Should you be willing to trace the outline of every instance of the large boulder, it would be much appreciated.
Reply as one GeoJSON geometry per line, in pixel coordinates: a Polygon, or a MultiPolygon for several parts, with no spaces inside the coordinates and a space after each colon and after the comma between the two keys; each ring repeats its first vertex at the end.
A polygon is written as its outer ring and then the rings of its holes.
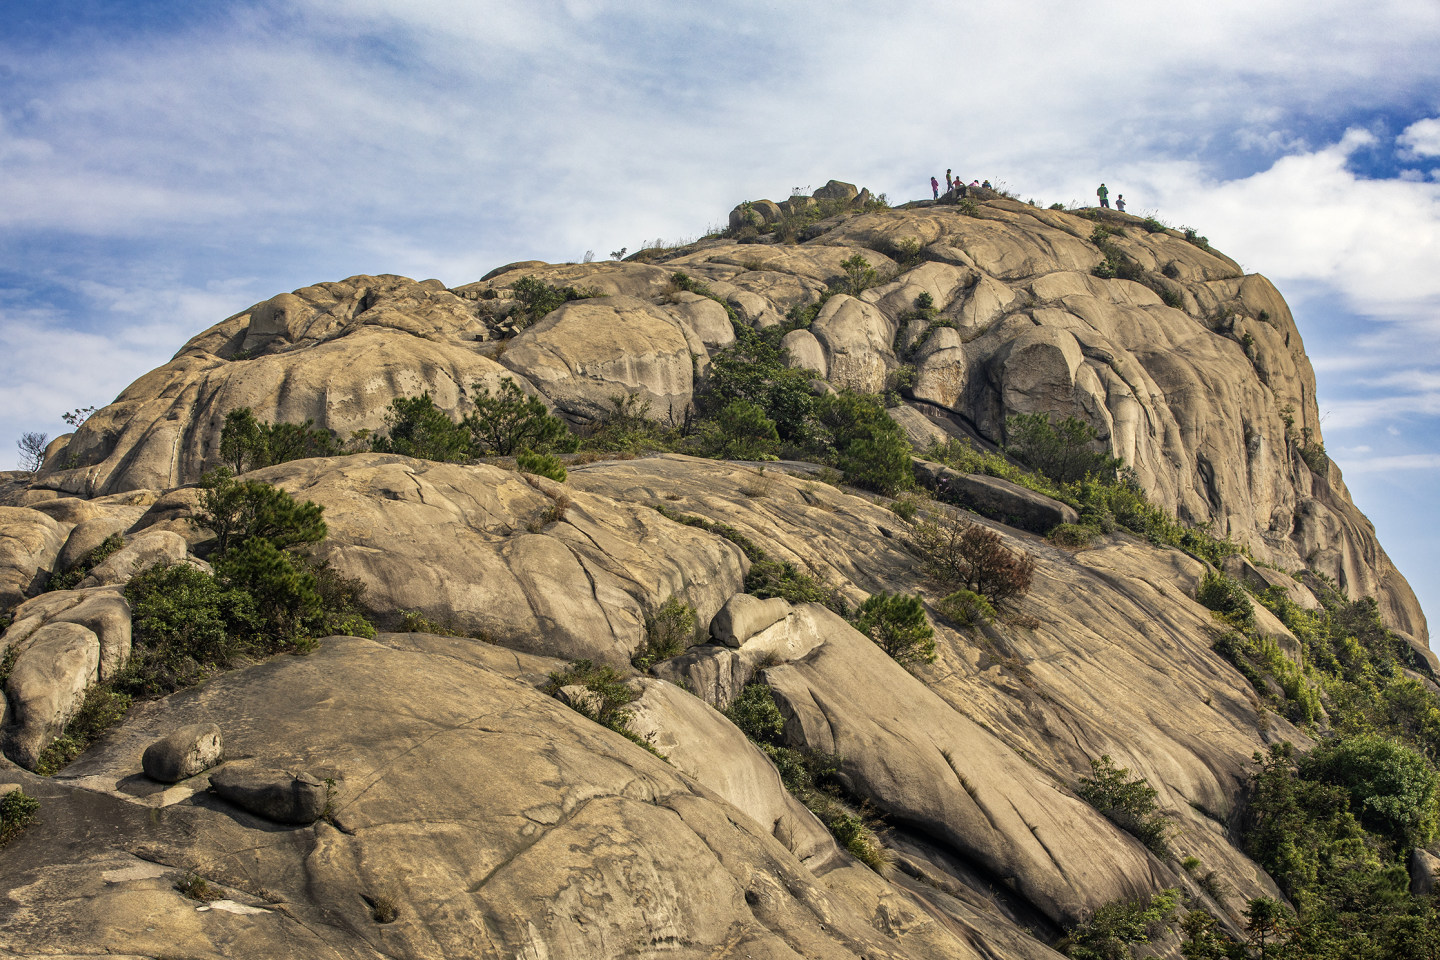
{"type": "Polygon", "coordinates": [[[507,368],[526,377],[567,416],[582,421],[601,420],[612,411],[614,397],[637,396],[649,406],[649,417],[678,423],[690,403],[693,391],[691,352],[684,325],[654,305],[631,297],[612,297],[570,302],[517,336],[500,359],[507,368]]]}
{"type": "Polygon", "coordinates": [[[912,461],[917,481],[935,492],[942,499],[958,504],[983,515],[1021,529],[1043,534],[1061,523],[1078,523],[1079,515],[1069,505],[1004,479],[976,474],[966,474],[941,465],[916,459],[912,461]]]}
{"type": "Polygon", "coordinates": [[[642,501],[627,504],[564,484],[487,465],[442,464],[383,454],[363,454],[350,457],[296,461],[248,474],[324,506],[329,535],[317,550],[340,574],[360,580],[366,587],[366,603],[381,610],[414,610],[455,630],[526,651],[569,659],[590,658],[623,666],[644,642],[647,618],[673,596],[691,605],[704,623],[741,587],[748,563],[738,546],[665,518],[642,501]]]}
{"type": "Polygon", "coordinates": [[[71,528],[40,512],[28,508],[0,506],[0,610],[16,605],[44,589],[71,528]]]}
{"type": "Polygon", "coordinates": [[[142,757],[142,767],[146,776],[163,783],[174,783],[195,776],[220,762],[223,755],[223,737],[219,726],[211,721],[181,727],[147,747],[142,757]]]}

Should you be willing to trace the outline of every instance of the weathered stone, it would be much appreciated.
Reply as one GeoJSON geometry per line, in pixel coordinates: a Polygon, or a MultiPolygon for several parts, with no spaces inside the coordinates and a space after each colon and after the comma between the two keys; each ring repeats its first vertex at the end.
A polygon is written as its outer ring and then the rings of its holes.
{"type": "Polygon", "coordinates": [[[917,481],[936,492],[938,497],[957,503],[985,516],[1024,530],[1042,534],[1062,523],[1078,523],[1078,513],[1067,504],[1003,479],[975,474],[966,474],[941,465],[915,459],[913,463],[917,481]]]}
{"type": "Polygon", "coordinates": [[[182,536],[171,531],[152,529],[135,535],[125,545],[92,570],[78,585],[82,588],[101,586],[123,585],[136,575],[156,565],[181,562],[187,557],[188,545],[182,536]]]}
{"type": "Polygon", "coordinates": [[[887,369],[885,355],[890,351],[895,332],[894,325],[874,306],[861,300],[842,294],[828,300],[810,327],[810,331],[825,351],[827,378],[836,388],[847,388],[866,393],[876,393],[884,388],[887,369]]]}
{"type": "Polygon", "coordinates": [[[824,349],[814,335],[809,330],[794,330],[785,334],[781,341],[781,346],[788,351],[790,366],[811,371],[823,378],[827,376],[828,369],[824,349]]]}
{"type": "Polygon", "coordinates": [[[1412,850],[1409,862],[1410,886],[1411,893],[1418,897],[1428,897],[1435,891],[1437,884],[1437,877],[1440,877],[1440,859],[1431,850],[1417,846],[1412,850]]]}
{"type": "Polygon", "coordinates": [[[220,762],[223,755],[223,741],[220,727],[213,722],[185,725],[147,747],[142,757],[142,767],[146,776],[164,783],[174,783],[195,776],[220,762]]]}
{"type": "Polygon", "coordinates": [[[568,416],[582,420],[597,420],[611,411],[612,397],[636,395],[649,406],[649,417],[677,423],[690,403],[693,390],[691,352],[681,325],[654,305],[626,296],[570,302],[516,337],[500,360],[507,368],[523,375],[568,416]]]}
{"type": "Polygon", "coordinates": [[[4,752],[10,759],[32,770],[45,747],[63,732],[64,727],[82,703],[87,687],[97,679],[100,659],[100,641],[92,631],[78,624],[56,621],[45,624],[28,637],[5,685],[5,693],[9,703],[4,734],[4,752]]]}
{"type": "Polygon", "coordinates": [[[326,784],[307,773],[296,774],[267,767],[257,762],[238,761],[226,764],[209,776],[210,786],[219,797],[256,815],[278,823],[304,825],[315,822],[325,813],[329,793],[326,784]]]}
{"type": "Polygon", "coordinates": [[[847,201],[856,199],[859,193],[855,185],[832,179],[811,194],[817,200],[838,200],[847,201]]]}
{"type": "Polygon", "coordinates": [[[1225,558],[1223,566],[1225,572],[1261,592],[1273,587],[1279,587],[1289,599],[1303,609],[1313,611],[1321,608],[1321,604],[1310,589],[1287,574],[1272,568],[1257,566],[1242,555],[1236,554],[1225,558]]]}
{"type": "Polygon", "coordinates": [[[68,535],[70,528],[37,511],[28,508],[0,506],[0,609],[18,604],[42,590],[68,535]]]}
{"type": "Polygon", "coordinates": [[[712,619],[709,626],[709,634],[720,644],[730,647],[738,647],[757,633],[789,615],[790,607],[788,602],[780,598],[762,599],[741,593],[731,597],[712,619]]]}

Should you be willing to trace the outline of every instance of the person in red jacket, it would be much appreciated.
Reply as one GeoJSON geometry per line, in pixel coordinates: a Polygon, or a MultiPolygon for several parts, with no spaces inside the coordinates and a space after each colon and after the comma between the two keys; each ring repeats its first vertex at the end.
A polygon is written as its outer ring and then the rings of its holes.
{"type": "Polygon", "coordinates": [[[933,198],[938,200],[939,190],[939,182],[933,175],[930,179],[930,181],[932,188],[933,198]]]}

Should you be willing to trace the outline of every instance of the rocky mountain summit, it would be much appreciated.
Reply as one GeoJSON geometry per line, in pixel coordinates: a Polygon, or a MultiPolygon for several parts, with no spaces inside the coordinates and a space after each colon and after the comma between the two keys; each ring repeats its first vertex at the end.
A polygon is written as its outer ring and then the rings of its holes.
{"type": "MultiPolygon", "coordinates": [[[[0,877],[0,956],[1020,958],[1165,955],[1276,936],[1293,948],[1345,923],[1316,885],[1355,866],[1291,867],[1330,841],[1273,835],[1311,796],[1344,808],[1356,744],[1388,744],[1409,778],[1401,788],[1356,787],[1349,851],[1386,883],[1427,893],[1432,873],[1440,694],[1423,612],[1324,453],[1312,370],[1291,313],[1277,290],[1186,231],[1108,210],[1043,209],[984,189],[896,208],[835,180],[811,196],[740,204],[724,234],[597,264],[511,263],[458,288],[396,276],[359,276],[285,292],[217,323],[49,448],[36,476],[10,475],[0,496],[0,745],[4,752],[0,877]],[[1083,467],[1072,477],[1043,456],[1044,443],[1083,467]]],[[[1409,938],[1440,931],[1420,906],[1404,908],[1409,938]]]]}

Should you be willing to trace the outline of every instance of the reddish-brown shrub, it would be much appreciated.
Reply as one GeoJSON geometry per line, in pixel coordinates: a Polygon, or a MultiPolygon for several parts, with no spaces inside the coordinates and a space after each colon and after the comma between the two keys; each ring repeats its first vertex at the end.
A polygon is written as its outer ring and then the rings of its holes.
{"type": "Polygon", "coordinates": [[[998,534],[978,524],[969,522],[955,515],[947,514],[936,518],[925,518],[912,529],[910,541],[922,559],[926,574],[950,590],[965,588],[981,594],[998,606],[1018,598],[1030,589],[1035,561],[1027,554],[1008,549],[998,534]]]}

